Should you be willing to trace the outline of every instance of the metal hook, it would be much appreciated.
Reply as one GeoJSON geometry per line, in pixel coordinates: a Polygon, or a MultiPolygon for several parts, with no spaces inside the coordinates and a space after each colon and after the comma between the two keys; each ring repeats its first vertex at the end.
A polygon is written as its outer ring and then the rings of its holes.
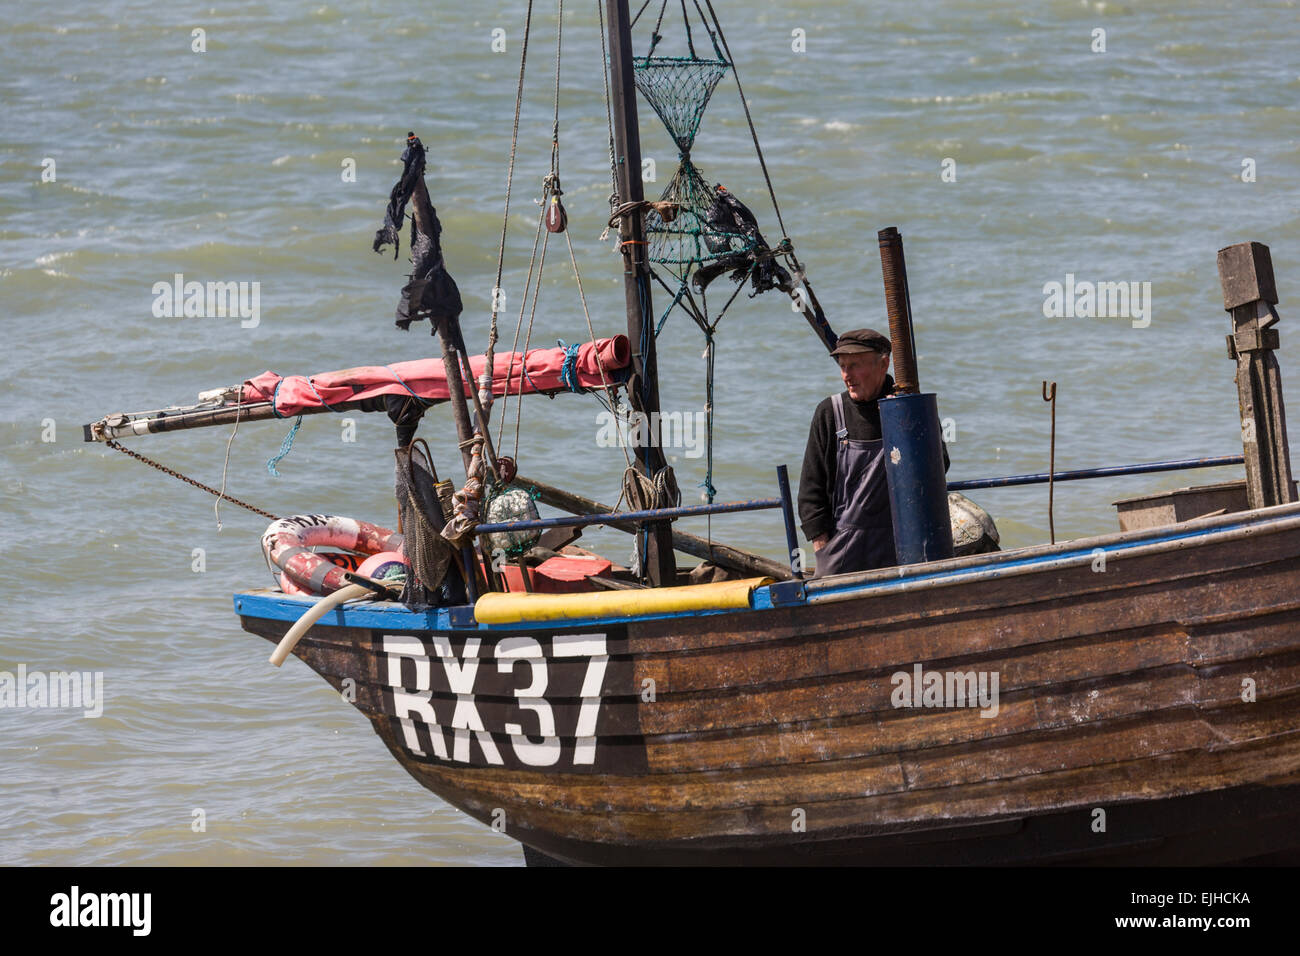
{"type": "Polygon", "coordinates": [[[1042,397],[1044,401],[1054,401],[1056,397],[1056,393],[1057,383],[1054,382],[1050,383],[1050,395],[1049,392],[1049,383],[1043,380],[1042,385],[1042,397]]]}

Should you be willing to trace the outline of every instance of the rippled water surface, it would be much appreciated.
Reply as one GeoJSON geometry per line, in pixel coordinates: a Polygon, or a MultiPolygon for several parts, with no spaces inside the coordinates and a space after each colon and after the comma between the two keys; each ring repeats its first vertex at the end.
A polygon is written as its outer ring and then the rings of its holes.
{"type": "MultiPolygon", "coordinates": [[[[424,792],[392,759],[363,719],[300,662],[269,668],[266,642],[241,631],[229,595],[269,581],[257,548],[264,520],[226,505],[218,529],[211,498],[100,446],[81,443],[81,425],[112,411],[162,407],[267,370],[301,374],[432,355],[426,329],[400,334],[390,320],[405,263],[369,251],[408,128],[424,137],[449,267],[461,286],[470,348],[484,347],[497,257],[524,3],[158,5],[112,0],[103,4],[6,4],[0,40],[0,300],[4,325],[0,550],[7,611],[0,626],[0,669],[103,671],[106,702],[97,720],[66,710],[0,709],[0,863],[518,864],[519,847],[424,792]],[[260,282],[260,321],[154,318],[152,286],[178,272],[191,279],[260,282]],[[206,52],[192,51],[194,28],[206,30],[206,52]],[[492,52],[494,29],[505,30],[506,53],[492,52]]],[[[896,224],[905,238],[922,379],[954,426],[953,479],[1046,469],[1049,417],[1040,382],[1058,381],[1058,468],[1241,452],[1215,258],[1219,247],[1253,238],[1271,245],[1277,272],[1284,381],[1300,359],[1287,323],[1300,292],[1300,30],[1295,3],[1258,3],[1226,12],[1220,3],[734,2],[718,2],[790,234],[835,328],[886,327],[875,231],[896,224]],[[1151,320],[1044,318],[1044,285],[1071,273],[1081,280],[1151,282],[1151,320]]],[[[722,499],[773,495],[775,464],[799,465],[810,411],[838,380],[805,324],[777,297],[740,298],[718,326],[715,484],[722,499]]],[[[307,418],[277,480],[263,466],[284,438],[286,422],[244,424],[231,446],[227,490],[277,513],[331,511],[391,523],[391,430],[386,418],[359,416],[354,442],[345,442],[338,418],[307,418]]],[[[609,242],[599,243],[609,186],[596,5],[568,2],[561,84],[561,168],[574,240],[597,332],[623,328],[621,269],[609,242]]],[[[529,400],[518,445],[522,471],[611,503],[617,498],[623,455],[596,445],[595,400],[568,396],[529,400]]],[[[555,7],[537,6],[503,282],[512,337],[550,151],[555,7]]],[[[701,168],[753,206],[771,242],[781,237],[749,139],[734,79],[724,79],[707,111],[693,155],[701,168]]],[[[1237,475],[1228,470],[1063,485],[1055,498],[1058,537],[1114,529],[1114,498],[1237,475]]],[[[703,337],[679,312],[659,338],[665,409],[697,410],[704,401],[703,337]]],[[[207,483],[220,483],[228,431],[215,429],[135,440],[131,446],[207,483]]],[[[568,263],[550,258],[537,312],[533,344],[587,338],[568,263]]],[[[1047,539],[1046,490],[1026,488],[977,493],[1013,547],[1047,539]]],[[[717,537],[779,557],[784,538],[771,512],[717,519],[717,537]]],[[[647,109],[642,138],[662,189],[677,153],[647,109]]],[[[434,411],[423,426],[447,472],[455,461],[449,415],[434,411]]],[[[688,500],[704,477],[704,459],[680,455],[675,467],[688,500]]],[[[606,531],[587,535],[622,558],[628,540],[606,531]]],[[[681,42],[680,14],[668,11],[664,43],[681,42]]]]}

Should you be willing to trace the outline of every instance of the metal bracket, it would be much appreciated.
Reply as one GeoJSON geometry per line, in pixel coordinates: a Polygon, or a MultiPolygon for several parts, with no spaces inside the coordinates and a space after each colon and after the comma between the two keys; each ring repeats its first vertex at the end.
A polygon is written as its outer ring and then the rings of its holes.
{"type": "Polygon", "coordinates": [[[806,585],[804,581],[786,581],[774,583],[768,586],[770,600],[773,606],[783,606],[800,605],[806,603],[806,585]]]}
{"type": "Polygon", "coordinates": [[[454,629],[477,629],[479,625],[474,615],[474,605],[461,605],[448,607],[449,625],[454,629]]]}

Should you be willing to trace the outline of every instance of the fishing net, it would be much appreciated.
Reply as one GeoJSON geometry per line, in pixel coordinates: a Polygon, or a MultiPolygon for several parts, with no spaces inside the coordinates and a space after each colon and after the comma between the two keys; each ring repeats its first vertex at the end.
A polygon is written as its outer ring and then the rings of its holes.
{"type": "Polygon", "coordinates": [[[747,251],[752,248],[752,240],[742,232],[708,221],[715,202],[715,191],[707,185],[700,171],[688,158],[684,158],[660,199],[675,204],[675,214],[668,223],[658,211],[647,212],[645,223],[649,260],[667,267],[682,280],[693,266],[747,251]]]}
{"type": "Polygon", "coordinates": [[[658,210],[646,214],[648,257],[652,262],[666,266],[683,282],[694,266],[748,250],[753,244],[745,235],[709,221],[716,196],[692,161],[689,154],[709,100],[731,64],[721,58],[647,56],[634,61],[635,84],[667,128],[680,153],[680,165],[660,198],[673,206],[667,218],[658,210]]]}
{"type": "Polygon", "coordinates": [[[713,483],[713,429],[714,335],[720,321],[748,279],[753,295],[775,288],[793,292],[793,278],[776,260],[787,248],[784,239],[775,252],[764,241],[753,212],[721,183],[711,188],[690,156],[704,113],[721,79],[734,68],[723,51],[726,44],[715,16],[711,23],[697,3],[695,7],[714,54],[699,56],[687,4],[681,4],[687,56],[653,55],[663,37],[660,31],[668,4],[664,0],[652,31],[648,54],[632,61],[636,87],[662,122],[679,151],[679,166],[658,202],[646,203],[645,226],[646,257],[655,267],[650,272],[672,298],[653,331],[657,337],[671,313],[679,309],[687,313],[705,334],[707,463],[702,497],[711,503],[716,493],[713,483]],[[733,281],[730,294],[720,308],[710,308],[707,296],[710,285],[725,274],[733,281]]]}
{"type": "Polygon", "coordinates": [[[435,476],[427,462],[427,452],[420,454],[413,445],[396,449],[395,490],[404,542],[404,552],[412,571],[406,581],[402,599],[408,605],[443,606],[464,601],[463,586],[458,573],[451,573],[454,549],[438,531],[442,526],[442,510],[435,491],[435,476]]]}
{"type": "Polygon", "coordinates": [[[645,57],[634,62],[635,84],[663,122],[681,153],[689,153],[706,107],[716,87],[731,65],[724,60],[712,60],[693,57],[645,57]]]}
{"type": "MultiPolygon", "coordinates": [[[[491,497],[486,513],[486,523],[502,523],[515,521],[538,520],[540,516],[535,503],[537,495],[521,488],[512,488],[491,497]]],[[[500,548],[508,557],[517,557],[529,551],[540,539],[540,531],[534,529],[505,532],[498,532],[487,535],[489,546],[495,550],[500,548]]]]}
{"type": "MultiPolygon", "coordinates": [[[[711,58],[697,56],[687,17],[686,36],[691,55],[674,57],[649,55],[634,61],[635,84],[660,119],[679,150],[679,166],[660,198],[660,202],[645,214],[646,257],[676,280],[671,285],[655,274],[674,297],[656,327],[656,335],[674,308],[684,308],[705,333],[707,342],[707,417],[708,471],[702,484],[705,500],[712,502],[715,491],[712,483],[713,389],[712,333],[726,305],[711,322],[703,295],[705,285],[695,284],[701,298],[698,304],[690,293],[692,275],[705,267],[718,274],[729,270],[738,281],[750,270],[748,256],[755,248],[756,229],[752,235],[723,213],[718,190],[710,188],[689,155],[709,100],[731,65],[723,56],[712,31],[708,31],[716,56],[711,58]]],[[[652,35],[651,53],[659,40],[658,23],[652,35]]],[[[680,499],[674,481],[674,498],[680,499]]]]}

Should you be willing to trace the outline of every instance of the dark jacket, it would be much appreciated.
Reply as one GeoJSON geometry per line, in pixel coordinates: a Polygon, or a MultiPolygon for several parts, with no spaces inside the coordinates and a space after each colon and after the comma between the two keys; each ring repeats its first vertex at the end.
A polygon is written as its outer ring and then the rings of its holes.
{"type": "MultiPolygon", "coordinates": [[[[830,535],[835,531],[833,517],[833,493],[836,477],[836,450],[834,414],[831,397],[827,397],[817,406],[811,422],[799,484],[798,497],[799,518],[804,535],[810,542],[822,535],[830,535]]],[[[869,441],[881,438],[879,410],[876,399],[860,402],[850,399],[847,390],[842,393],[844,398],[845,424],[849,439],[869,441]]],[[[892,377],[887,374],[882,391],[883,396],[890,394],[895,386],[892,377]]],[[[945,469],[950,463],[945,445],[944,452],[945,469]]]]}

